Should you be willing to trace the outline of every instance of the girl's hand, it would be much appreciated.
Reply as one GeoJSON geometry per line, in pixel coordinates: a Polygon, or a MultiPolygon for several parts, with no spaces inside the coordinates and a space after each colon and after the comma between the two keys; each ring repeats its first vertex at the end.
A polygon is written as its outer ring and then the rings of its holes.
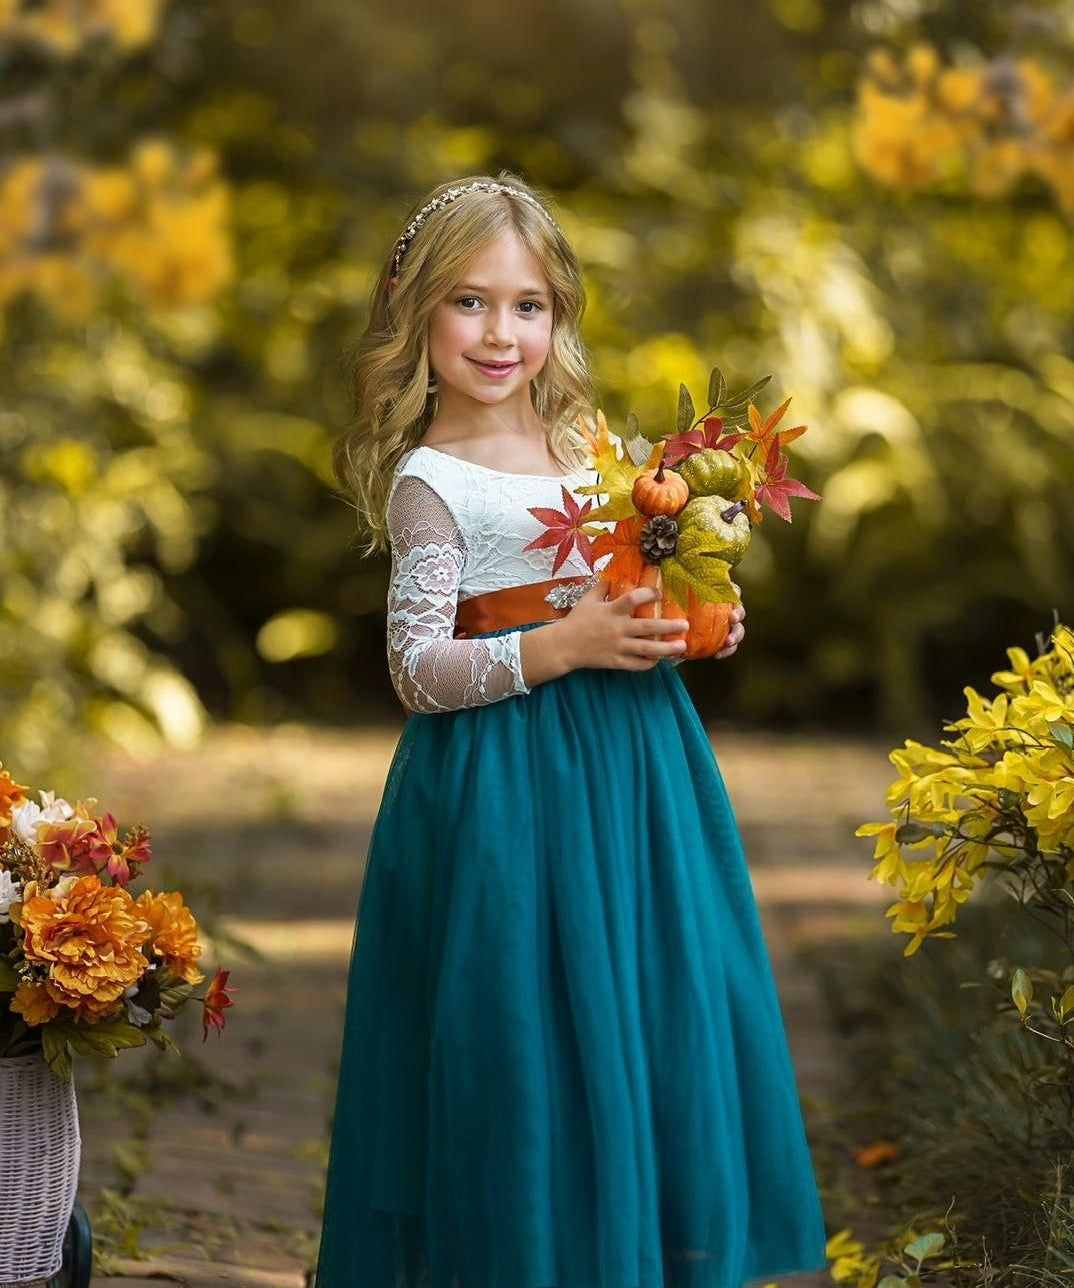
{"type": "MultiPolygon", "coordinates": [[[[745,615],[745,607],[739,604],[734,606],[731,616],[731,625],[725,642],[721,649],[711,656],[715,659],[727,658],[733,654],[744,637],[745,629],[741,624],[745,615]]],[[[741,595],[741,589],[734,581],[730,582],[737,594],[741,595]]]]}
{"type": "Polygon", "coordinates": [[[635,618],[631,615],[640,605],[660,600],[663,592],[655,587],[637,587],[613,600],[608,599],[610,583],[598,580],[582,597],[566,616],[553,624],[565,642],[570,668],[591,667],[646,671],[656,666],[663,657],[678,656],[685,652],[685,641],[668,641],[650,638],[654,635],[684,633],[689,625],[685,619],[655,619],[635,618]]]}

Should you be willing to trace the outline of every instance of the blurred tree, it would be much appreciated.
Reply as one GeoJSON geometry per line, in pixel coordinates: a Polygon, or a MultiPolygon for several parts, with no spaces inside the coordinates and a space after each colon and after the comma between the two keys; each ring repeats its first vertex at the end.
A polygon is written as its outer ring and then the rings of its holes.
{"type": "Polygon", "coordinates": [[[1068,107],[1073,22],[1065,5],[818,3],[814,0],[695,7],[655,0],[573,6],[554,0],[520,25],[483,0],[451,12],[418,2],[405,29],[389,4],[315,0],[300,8],[259,0],[93,5],[73,35],[69,5],[9,3],[0,9],[7,89],[0,124],[11,144],[0,182],[0,292],[5,353],[0,422],[0,738],[11,766],[37,772],[66,724],[82,718],[126,742],[195,738],[207,714],[251,720],[399,715],[383,662],[384,561],[362,564],[347,545],[353,516],[333,491],[327,448],[349,413],[343,356],[362,325],[369,287],[415,196],[443,178],[508,166],[549,189],[584,262],[589,300],[585,329],[608,418],[636,410],[647,427],[673,423],[680,380],[701,400],[713,364],[738,388],[772,371],[764,412],[788,396],[811,432],[796,445],[795,475],[825,498],[759,530],[741,571],[750,633],[735,661],[683,669],[701,707],[727,718],[818,724],[870,723],[916,733],[994,669],[1005,648],[1070,613],[1072,389],[1068,107]],[[1016,168],[987,95],[1012,101],[1012,66],[1032,120],[1016,168]]]}

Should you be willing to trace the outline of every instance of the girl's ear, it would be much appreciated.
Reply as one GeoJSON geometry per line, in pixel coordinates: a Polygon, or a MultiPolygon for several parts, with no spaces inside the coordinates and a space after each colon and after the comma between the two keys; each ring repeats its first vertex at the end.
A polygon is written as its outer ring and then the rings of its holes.
{"type": "Polygon", "coordinates": [[[390,277],[388,280],[387,287],[389,297],[393,295],[399,280],[398,275],[390,277]]]}

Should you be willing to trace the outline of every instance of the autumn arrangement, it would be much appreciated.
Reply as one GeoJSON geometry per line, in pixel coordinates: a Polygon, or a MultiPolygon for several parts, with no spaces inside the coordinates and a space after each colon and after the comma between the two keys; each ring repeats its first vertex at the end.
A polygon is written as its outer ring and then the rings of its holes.
{"type": "Polygon", "coordinates": [[[529,510],[546,528],[526,549],[557,547],[553,576],[574,548],[592,571],[602,555],[612,556],[593,578],[609,582],[611,599],[641,585],[661,589],[661,598],[636,608],[635,618],[682,618],[690,624],[686,633],[662,635],[666,641],[686,639],[685,659],[709,657],[721,648],[730,628],[732,608],[740,601],[729,576],[750,545],[753,526],[762,522],[766,507],[791,523],[790,496],[819,500],[819,495],[788,475],[788,459],[783,448],[806,432],[807,425],[777,430],[792,398],[788,398],[765,419],[752,401],[772,377],[766,376],[735,395],[729,395],[719,367],[710,373],[707,410],[698,417],[688,388],[680,383],[675,433],[652,439],[644,434],[636,414],[628,413],[625,437],[613,434],[599,409],[596,436],[579,420],[599,482],[569,490],[563,486],[563,511],[537,506],[529,510]],[[594,508],[596,496],[608,498],[594,508]],[[614,523],[610,531],[597,520],[614,523]]]}
{"type": "MultiPolygon", "coordinates": [[[[55,1073],[70,1081],[73,1053],[115,1058],[120,1049],[146,1045],[177,1049],[162,1027],[195,997],[194,989],[206,979],[197,962],[201,952],[197,922],[179,892],[145,890],[135,898],[127,888],[153,858],[148,830],[139,823],[120,836],[112,813],[94,814],[95,797],[71,803],[43,790],[37,803],[0,763],[0,1060],[40,1053],[55,1073]]],[[[201,998],[204,1042],[211,1028],[221,1032],[231,1000],[228,971],[218,969],[201,998]]]]}

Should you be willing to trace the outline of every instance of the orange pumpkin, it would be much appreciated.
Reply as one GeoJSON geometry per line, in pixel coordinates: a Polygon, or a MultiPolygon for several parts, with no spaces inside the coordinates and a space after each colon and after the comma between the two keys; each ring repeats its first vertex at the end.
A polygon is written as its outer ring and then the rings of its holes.
{"type": "Polygon", "coordinates": [[[689,484],[682,476],[671,470],[665,470],[662,459],[657,469],[641,472],[634,481],[631,497],[634,507],[645,516],[664,515],[673,516],[681,511],[687,503],[691,494],[689,484]]]}
{"type": "MultiPolygon", "coordinates": [[[[690,624],[686,632],[661,634],[653,637],[665,641],[686,640],[687,648],[681,657],[688,660],[710,657],[723,647],[730,629],[733,604],[702,601],[688,588],[688,611],[665,590],[661,599],[645,603],[635,609],[633,616],[640,619],[685,619],[690,624]]],[[[660,565],[645,562],[639,581],[633,582],[628,578],[612,582],[608,598],[615,599],[638,586],[663,588],[660,565]]]]}

